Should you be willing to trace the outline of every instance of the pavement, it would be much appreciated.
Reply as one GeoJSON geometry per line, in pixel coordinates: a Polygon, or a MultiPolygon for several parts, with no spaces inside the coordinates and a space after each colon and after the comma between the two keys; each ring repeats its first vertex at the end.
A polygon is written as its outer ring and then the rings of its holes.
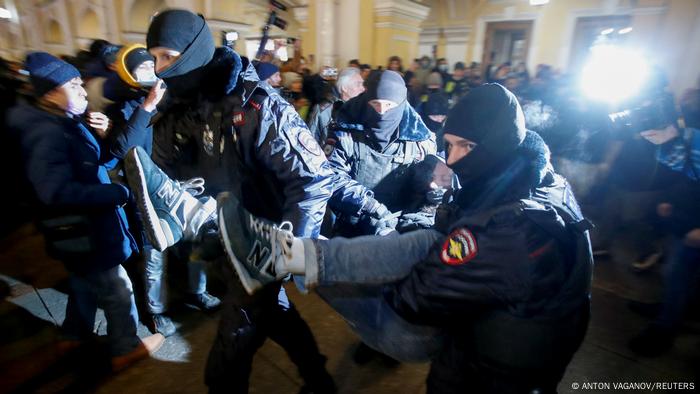
{"type": "MultiPolygon", "coordinates": [[[[106,374],[102,348],[97,345],[75,352],[61,348],[58,328],[64,317],[66,300],[65,289],[67,274],[59,263],[44,255],[42,238],[31,225],[24,225],[0,239],[0,284],[9,295],[0,305],[0,392],[75,393],[79,392],[112,393],[206,393],[203,374],[207,355],[216,332],[218,313],[207,314],[181,306],[181,296],[174,290],[170,296],[171,314],[179,333],[169,338],[153,358],[144,360],[117,374],[106,374]]],[[[626,346],[627,341],[644,327],[649,319],[631,312],[626,305],[629,300],[652,302],[658,300],[661,294],[662,265],[642,274],[634,272],[628,261],[616,261],[609,257],[596,258],[592,297],[592,318],[585,341],[571,363],[559,387],[559,393],[602,392],[682,392],[690,390],[669,390],[700,385],[700,323],[695,314],[683,327],[672,349],[661,357],[649,358],[636,356],[626,346]],[[614,386],[621,383],[634,384],[631,390],[616,390],[614,386]]],[[[428,364],[408,364],[390,365],[378,359],[360,366],[353,362],[352,355],[359,341],[343,320],[316,295],[302,295],[291,285],[287,285],[288,294],[312,329],[322,353],[328,357],[327,368],[335,380],[340,393],[424,393],[428,364]]],[[[255,356],[249,393],[297,393],[303,384],[294,366],[280,347],[268,340],[255,356]]],[[[171,288],[177,289],[178,280],[184,280],[183,267],[169,267],[171,288]]],[[[107,326],[101,310],[96,319],[96,332],[103,335],[107,326]]],[[[215,294],[221,287],[214,277],[210,282],[210,291],[215,294]]],[[[139,328],[139,336],[149,335],[144,325],[139,328]]]]}

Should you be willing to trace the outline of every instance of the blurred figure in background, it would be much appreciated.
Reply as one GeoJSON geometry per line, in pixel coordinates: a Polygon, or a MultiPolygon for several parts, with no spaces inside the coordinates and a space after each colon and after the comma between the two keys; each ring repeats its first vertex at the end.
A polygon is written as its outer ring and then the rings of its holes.
{"type": "Polygon", "coordinates": [[[261,81],[264,81],[274,88],[279,88],[281,85],[282,79],[279,71],[279,67],[272,63],[264,62],[260,62],[255,65],[256,72],[261,81]]]}
{"type": "Polygon", "coordinates": [[[364,92],[364,81],[358,68],[348,67],[340,72],[336,84],[332,87],[334,94],[328,96],[325,100],[313,107],[308,123],[309,129],[316,139],[322,146],[328,138],[328,127],[333,118],[334,112],[338,110],[343,103],[351,99],[364,92]]]}

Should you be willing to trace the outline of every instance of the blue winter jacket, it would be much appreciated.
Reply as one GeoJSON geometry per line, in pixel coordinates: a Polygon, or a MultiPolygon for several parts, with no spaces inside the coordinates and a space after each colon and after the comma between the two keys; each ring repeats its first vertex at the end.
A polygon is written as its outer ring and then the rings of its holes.
{"type": "Polygon", "coordinates": [[[78,273],[88,273],[106,270],[123,262],[132,254],[136,246],[130,233],[122,206],[127,202],[129,195],[128,189],[123,186],[111,183],[105,164],[112,158],[110,154],[102,150],[98,142],[83,123],[66,116],[28,105],[21,105],[11,110],[8,123],[20,144],[25,171],[39,204],[38,211],[45,215],[80,215],[86,219],[88,228],[86,232],[93,250],[80,261],[65,261],[69,270],[78,273]]]}

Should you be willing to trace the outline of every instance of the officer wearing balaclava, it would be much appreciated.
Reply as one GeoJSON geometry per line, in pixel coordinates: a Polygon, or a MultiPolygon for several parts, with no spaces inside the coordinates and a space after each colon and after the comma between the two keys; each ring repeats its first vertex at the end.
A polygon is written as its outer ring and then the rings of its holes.
{"type": "MultiPolygon", "coordinates": [[[[170,180],[143,150],[134,149],[128,153],[125,162],[130,185],[141,198],[137,200],[151,243],[160,251],[180,241],[213,233],[212,248],[197,247],[194,257],[223,253],[214,224],[216,205],[212,198],[222,191],[235,193],[248,209],[272,220],[290,222],[296,235],[317,236],[327,201],[331,194],[332,173],[320,147],[292,107],[267,84],[260,82],[252,63],[228,47],[216,48],[209,27],[203,17],[186,10],[167,10],[155,15],[149,27],[146,38],[148,50],[155,59],[155,73],[166,83],[168,93],[152,122],[154,130],[153,159],[173,177],[182,180],[201,176],[206,182],[204,187],[170,180]],[[202,194],[196,199],[189,189],[202,194]]],[[[335,392],[335,385],[325,369],[325,358],[320,353],[308,326],[287,298],[280,281],[266,286],[263,296],[249,297],[238,281],[231,279],[218,333],[209,355],[204,379],[211,392],[247,392],[253,356],[268,336],[282,346],[297,366],[309,392],[335,392]]],[[[212,298],[203,288],[202,292],[191,300],[207,308],[212,298]]]]}
{"type": "Polygon", "coordinates": [[[444,129],[446,163],[458,176],[461,186],[451,202],[442,205],[438,210],[435,228],[447,236],[436,243],[429,257],[415,266],[409,276],[384,293],[387,299],[400,316],[411,322],[444,327],[450,338],[443,350],[433,361],[428,379],[428,393],[462,393],[466,391],[489,393],[554,393],[571,358],[582,342],[588,324],[592,259],[588,234],[590,223],[584,219],[569,185],[564,178],[555,173],[549,161],[549,149],[539,135],[526,129],[522,111],[515,96],[499,84],[488,84],[472,90],[450,110],[444,129]]]}
{"type": "Polygon", "coordinates": [[[407,194],[401,192],[405,188],[412,188],[411,180],[404,176],[408,167],[422,160],[428,155],[436,153],[435,136],[425,125],[420,117],[407,101],[407,89],[401,75],[393,71],[384,71],[374,74],[367,82],[367,90],[344,104],[337,114],[326,142],[325,151],[338,177],[333,198],[330,203],[331,208],[340,214],[337,223],[338,232],[347,236],[387,231],[385,218],[393,211],[401,211],[408,203],[402,200],[407,194]],[[355,180],[357,184],[348,181],[355,180]]]}

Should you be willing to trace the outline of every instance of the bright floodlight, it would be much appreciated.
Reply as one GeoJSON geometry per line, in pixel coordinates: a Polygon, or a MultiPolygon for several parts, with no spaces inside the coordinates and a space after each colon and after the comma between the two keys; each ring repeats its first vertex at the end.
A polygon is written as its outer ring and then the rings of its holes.
{"type": "Polygon", "coordinates": [[[10,19],[11,17],[11,13],[9,10],[2,7],[0,7],[0,19],[10,19]]]}
{"type": "Polygon", "coordinates": [[[630,98],[635,95],[644,84],[649,75],[649,67],[641,54],[635,51],[613,45],[598,45],[591,48],[591,53],[588,61],[583,67],[580,80],[581,88],[585,95],[592,99],[614,103],[630,98]]]}

